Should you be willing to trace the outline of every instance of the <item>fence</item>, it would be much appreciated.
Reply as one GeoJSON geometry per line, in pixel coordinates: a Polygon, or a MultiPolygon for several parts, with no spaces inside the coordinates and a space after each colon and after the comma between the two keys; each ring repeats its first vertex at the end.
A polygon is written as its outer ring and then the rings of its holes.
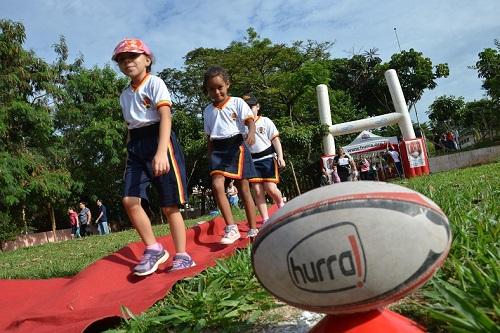
{"type": "Polygon", "coordinates": [[[60,230],[56,230],[55,233],[52,231],[43,232],[24,235],[19,235],[15,240],[2,242],[0,244],[0,249],[3,251],[7,251],[14,250],[20,248],[32,246],[41,244],[58,242],[72,239],[71,234],[71,229],[62,229],[60,230]]]}

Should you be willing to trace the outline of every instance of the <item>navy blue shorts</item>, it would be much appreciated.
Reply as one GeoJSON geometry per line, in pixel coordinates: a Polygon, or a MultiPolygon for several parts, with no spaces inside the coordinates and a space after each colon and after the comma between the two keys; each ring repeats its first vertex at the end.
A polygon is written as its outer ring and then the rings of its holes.
{"type": "Polygon", "coordinates": [[[210,175],[221,174],[228,178],[235,179],[248,179],[256,177],[256,172],[249,149],[243,139],[242,135],[237,135],[230,138],[218,140],[212,140],[212,150],[209,162],[210,175]]]}
{"type": "Polygon", "coordinates": [[[188,201],[186,176],[184,156],[176,138],[175,134],[171,131],[170,144],[168,151],[168,156],[170,167],[169,172],[160,176],[154,177],[152,170],[152,161],[157,151],[158,141],[159,124],[155,124],[149,126],[130,130],[130,140],[127,146],[128,155],[124,178],[125,185],[123,195],[125,197],[139,197],[149,202],[148,195],[148,191],[151,182],[158,191],[160,200],[161,207],[165,207],[184,204],[188,201]]]}
{"type": "Polygon", "coordinates": [[[251,183],[261,183],[266,182],[279,183],[280,180],[277,160],[273,157],[269,157],[261,160],[254,161],[254,165],[257,173],[257,177],[250,180],[251,183]]]}

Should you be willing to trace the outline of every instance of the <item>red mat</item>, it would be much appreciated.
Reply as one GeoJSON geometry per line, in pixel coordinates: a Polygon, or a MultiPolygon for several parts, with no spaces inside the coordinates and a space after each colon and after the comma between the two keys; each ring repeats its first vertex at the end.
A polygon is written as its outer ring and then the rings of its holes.
{"type": "Polygon", "coordinates": [[[309,333],[374,333],[378,332],[389,333],[422,333],[426,332],[425,328],[419,325],[410,319],[391,311],[387,309],[377,309],[365,312],[342,315],[327,315],[310,330],[309,333]]]}
{"type": "MultiPolygon", "coordinates": [[[[143,312],[167,294],[175,282],[189,276],[194,276],[208,267],[215,265],[215,259],[229,256],[238,248],[246,247],[249,242],[244,238],[231,245],[221,245],[219,242],[224,232],[224,221],[220,216],[211,221],[188,229],[187,234],[187,251],[191,254],[197,265],[189,269],[167,274],[165,271],[171,264],[174,251],[172,239],[169,235],[158,239],[171,254],[171,258],[154,274],[142,278],[130,274],[132,268],[140,258],[144,250],[142,242],[132,243],[115,253],[97,261],[73,277],[42,280],[0,280],[0,332],[34,332],[41,333],[93,331],[99,331],[99,326],[112,321],[116,322],[121,314],[120,306],[124,305],[136,314],[143,312]]],[[[240,223],[239,228],[243,238],[248,229],[248,223],[240,223]]],[[[274,205],[269,213],[276,209],[274,205]]]]}

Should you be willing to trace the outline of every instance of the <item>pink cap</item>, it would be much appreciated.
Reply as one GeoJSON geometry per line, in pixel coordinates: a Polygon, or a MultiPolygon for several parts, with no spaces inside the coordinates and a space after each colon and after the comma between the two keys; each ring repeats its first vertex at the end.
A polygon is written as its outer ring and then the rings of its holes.
{"type": "Polygon", "coordinates": [[[132,53],[143,53],[151,57],[152,57],[152,53],[150,49],[142,40],[138,39],[130,39],[126,38],[121,41],[118,44],[115,48],[113,53],[112,60],[115,61],[118,54],[123,53],[129,52],[132,53]]]}

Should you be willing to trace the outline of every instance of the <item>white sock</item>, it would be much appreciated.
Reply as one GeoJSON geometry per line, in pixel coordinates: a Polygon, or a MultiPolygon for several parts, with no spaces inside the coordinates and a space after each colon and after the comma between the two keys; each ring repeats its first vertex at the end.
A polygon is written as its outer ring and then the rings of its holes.
{"type": "Polygon", "coordinates": [[[161,244],[157,242],[156,243],[145,247],[148,249],[151,250],[159,251],[163,250],[163,248],[161,244]]]}

